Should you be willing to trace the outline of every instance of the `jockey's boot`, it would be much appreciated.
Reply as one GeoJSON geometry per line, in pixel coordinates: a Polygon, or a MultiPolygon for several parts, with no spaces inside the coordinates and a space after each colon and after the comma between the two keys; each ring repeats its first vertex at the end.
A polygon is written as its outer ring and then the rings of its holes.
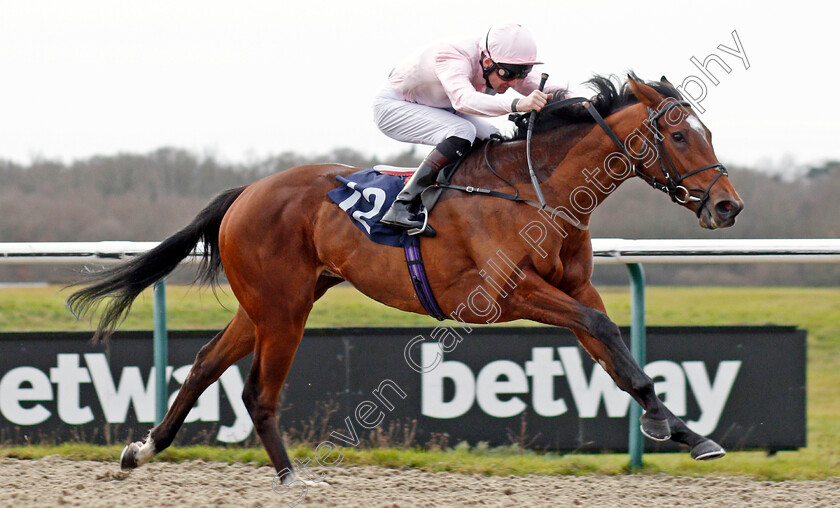
{"type": "Polygon", "coordinates": [[[396,227],[408,229],[423,228],[424,220],[412,211],[413,205],[418,201],[422,191],[435,182],[438,172],[448,164],[462,156],[471,143],[466,140],[455,137],[450,137],[438,145],[427,156],[399,194],[389,210],[385,214],[379,222],[396,227]]]}

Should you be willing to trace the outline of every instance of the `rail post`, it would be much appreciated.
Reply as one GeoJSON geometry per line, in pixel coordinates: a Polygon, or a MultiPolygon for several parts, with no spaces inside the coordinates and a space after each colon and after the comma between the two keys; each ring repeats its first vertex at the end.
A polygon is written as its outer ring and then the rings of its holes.
{"type": "MultiPolygon", "coordinates": [[[[641,264],[635,263],[628,263],[627,267],[630,273],[631,289],[631,353],[638,364],[643,368],[646,361],[645,289],[645,282],[644,271],[641,264]]],[[[631,400],[629,423],[628,448],[630,457],[630,470],[641,468],[644,442],[640,427],[640,418],[642,414],[642,408],[635,400],[631,400]]]]}
{"type": "Polygon", "coordinates": [[[153,312],[154,316],[153,346],[154,354],[156,400],[155,405],[155,425],[160,424],[166,414],[168,403],[167,398],[168,386],[166,372],[168,360],[168,343],[166,321],[166,294],[165,280],[161,279],[154,286],[153,312]]]}

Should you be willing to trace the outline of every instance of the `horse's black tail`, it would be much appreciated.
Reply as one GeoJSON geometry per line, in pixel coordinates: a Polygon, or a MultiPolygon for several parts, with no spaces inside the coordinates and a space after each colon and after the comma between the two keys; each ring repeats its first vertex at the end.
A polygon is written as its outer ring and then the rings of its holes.
{"type": "Polygon", "coordinates": [[[218,242],[220,225],[223,217],[234,201],[245,190],[244,186],[223,192],[198,214],[190,224],[149,251],[118,266],[89,274],[80,284],[93,284],[74,293],[67,299],[67,306],[77,318],[81,318],[97,306],[104,297],[111,297],[100,319],[93,341],[107,339],[127,315],[133,302],[142,291],[173,271],[182,260],[189,256],[198,243],[204,241],[203,258],[196,277],[196,281],[213,285],[217,283],[221,265],[221,261],[218,242]]]}

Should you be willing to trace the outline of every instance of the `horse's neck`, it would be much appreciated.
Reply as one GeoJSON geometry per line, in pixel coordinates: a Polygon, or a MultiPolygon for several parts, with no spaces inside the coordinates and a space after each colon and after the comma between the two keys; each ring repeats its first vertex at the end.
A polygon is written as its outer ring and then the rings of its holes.
{"type": "MultiPolygon", "coordinates": [[[[490,141],[479,144],[466,160],[453,179],[454,183],[484,187],[494,189],[507,186],[494,172],[509,182],[514,184],[519,191],[527,193],[532,188],[527,163],[526,144],[524,140],[501,143],[490,141]],[[488,166],[488,161],[492,171],[488,166]]],[[[561,132],[548,131],[534,135],[532,141],[532,162],[537,176],[540,182],[548,181],[552,173],[571,148],[579,142],[594,126],[589,124],[580,124],[563,128],[561,132]]]]}
{"type": "MultiPolygon", "coordinates": [[[[604,130],[595,124],[583,123],[570,125],[536,134],[532,138],[532,162],[548,205],[552,208],[564,208],[571,211],[584,224],[588,224],[591,212],[607,198],[625,180],[633,175],[632,168],[624,165],[626,159],[611,157],[618,149],[604,130]]],[[[486,152],[488,161],[498,175],[514,185],[524,199],[536,199],[528,170],[525,141],[502,143],[492,142],[486,152]]],[[[485,145],[479,145],[467,159],[453,179],[453,183],[495,189],[512,192],[509,186],[489,170],[485,158],[485,145]]],[[[624,140],[641,122],[638,109],[632,106],[606,117],[607,124],[624,140]]]]}
{"type": "MultiPolygon", "coordinates": [[[[543,191],[549,206],[553,208],[562,207],[572,212],[574,217],[588,225],[592,211],[614,192],[624,181],[633,176],[633,169],[606,132],[598,126],[587,124],[589,129],[584,132],[561,158],[553,157],[551,139],[541,140],[545,147],[549,160],[548,164],[554,164],[554,168],[549,178],[543,185],[543,191]]],[[[637,108],[631,107],[611,115],[605,119],[607,123],[622,141],[639,125],[637,108]]]]}

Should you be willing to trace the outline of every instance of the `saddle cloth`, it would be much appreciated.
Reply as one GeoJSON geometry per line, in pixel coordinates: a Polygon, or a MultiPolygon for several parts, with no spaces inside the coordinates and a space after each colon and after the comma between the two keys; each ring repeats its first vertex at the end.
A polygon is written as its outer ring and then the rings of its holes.
{"type": "Polygon", "coordinates": [[[355,226],[362,231],[374,242],[404,249],[408,273],[418,299],[428,314],[440,320],[446,319],[437,302],[428,280],[419,245],[420,239],[416,236],[409,236],[405,230],[392,227],[379,222],[403,188],[405,177],[410,176],[414,171],[397,172],[400,176],[392,174],[382,174],[373,169],[365,169],[345,177],[340,176],[336,177],[343,185],[327,193],[328,197],[347,213],[355,226]]]}
{"type": "Polygon", "coordinates": [[[367,235],[373,242],[394,247],[405,247],[408,236],[406,231],[379,222],[394,201],[404,185],[404,177],[391,174],[382,174],[373,169],[365,169],[345,177],[341,176],[336,177],[343,185],[329,192],[327,196],[348,214],[353,224],[367,235]]]}

